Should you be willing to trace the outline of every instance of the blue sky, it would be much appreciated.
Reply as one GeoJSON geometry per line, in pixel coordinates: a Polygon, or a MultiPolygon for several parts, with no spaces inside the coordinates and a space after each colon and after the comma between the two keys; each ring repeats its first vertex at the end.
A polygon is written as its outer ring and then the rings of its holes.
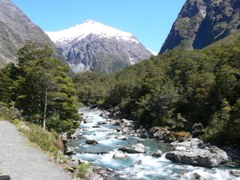
{"type": "Polygon", "coordinates": [[[186,0],[68,0],[70,1],[62,0],[11,0],[16,5],[36,24],[46,31],[55,31],[65,29],[77,24],[81,24],[86,20],[90,19],[121,30],[129,32],[136,36],[142,43],[146,47],[156,52],[160,50],[161,46],[164,42],[170,30],[172,25],[185,1],[186,0]]]}

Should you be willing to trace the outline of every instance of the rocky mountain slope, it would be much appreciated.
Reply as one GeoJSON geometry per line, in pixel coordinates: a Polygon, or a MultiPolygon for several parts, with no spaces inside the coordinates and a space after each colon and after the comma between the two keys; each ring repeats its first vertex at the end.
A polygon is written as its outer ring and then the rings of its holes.
{"type": "Polygon", "coordinates": [[[10,62],[17,62],[17,56],[16,54],[18,49],[23,46],[26,41],[29,40],[36,42],[47,44],[55,50],[55,54],[60,57],[64,59],[60,53],[57,50],[55,46],[49,38],[39,27],[32,23],[30,19],[19,9],[9,0],[0,0],[0,67],[1,67],[10,62]]]}
{"type": "Polygon", "coordinates": [[[46,32],[56,45],[61,51],[66,58],[72,68],[73,72],[96,71],[108,73],[112,73],[116,71],[146,59],[150,57],[153,54],[143,46],[132,34],[104,25],[100,23],[88,20],[81,24],[77,25],[68,29],[55,32],[46,32]]]}
{"type": "Polygon", "coordinates": [[[160,51],[162,53],[168,50],[173,49],[201,49],[225,37],[239,29],[240,29],[240,0],[187,0],[177,18],[173,25],[171,30],[167,38],[160,51]]]}

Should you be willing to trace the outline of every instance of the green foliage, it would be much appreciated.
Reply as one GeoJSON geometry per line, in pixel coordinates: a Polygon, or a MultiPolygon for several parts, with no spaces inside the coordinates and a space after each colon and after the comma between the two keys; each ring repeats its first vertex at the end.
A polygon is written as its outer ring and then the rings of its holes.
{"type": "Polygon", "coordinates": [[[6,89],[0,97],[2,102],[8,102],[11,100],[15,102],[18,109],[20,109],[25,120],[41,125],[45,128],[45,124],[47,124],[47,129],[51,130],[52,129],[58,132],[69,131],[73,131],[78,126],[78,122],[80,118],[77,112],[78,109],[77,104],[76,90],[72,80],[68,75],[69,68],[61,64],[60,60],[53,58],[52,51],[49,47],[27,42],[18,52],[19,62],[18,66],[10,65],[0,71],[0,76],[3,76],[4,80],[0,80],[0,84],[5,84],[6,89]],[[58,114],[58,118],[54,117],[58,114]]]}
{"type": "Polygon", "coordinates": [[[107,93],[114,83],[114,79],[106,75],[106,74],[94,72],[88,72],[86,73],[81,73],[77,74],[74,78],[75,85],[77,90],[77,95],[79,99],[79,101],[85,104],[92,105],[102,105],[106,97],[107,93]]]}
{"type": "Polygon", "coordinates": [[[77,168],[77,177],[84,179],[86,178],[87,180],[87,178],[92,172],[91,164],[89,163],[82,163],[78,165],[77,168]]]}
{"type": "Polygon", "coordinates": [[[14,72],[16,69],[14,68],[14,64],[11,63],[7,65],[2,69],[0,69],[0,98],[0,102],[9,103],[11,102],[12,90],[12,85],[14,81],[14,72]]]}
{"type": "Polygon", "coordinates": [[[146,128],[154,125],[167,126],[170,130],[187,131],[191,131],[192,124],[201,122],[204,126],[206,130],[204,136],[207,140],[218,142],[225,144],[235,144],[240,137],[237,133],[240,129],[239,125],[240,73],[240,38],[230,43],[213,45],[200,51],[171,51],[157,56],[109,76],[102,76],[102,78],[87,75],[83,75],[81,80],[75,78],[75,83],[81,84],[81,91],[78,91],[79,99],[84,98],[84,103],[89,103],[93,105],[99,105],[99,99],[105,107],[120,111],[122,115],[138,120],[139,124],[143,124],[146,128]],[[105,94],[98,98],[95,92],[102,92],[101,88],[105,94]],[[94,77],[94,80],[90,79],[94,77]]]}
{"type": "Polygon", "coordinates": [[[14,103],[7,104],[0,102],[0,119],[6,120],[10,120],[12,121],[18,119],[22,119],[21,112],[16,108],[14,103]]]}
{"type": "Polygon", "coordinates": [[[36,145],[49,154],[55,160],[63,159],[62,153],[60,153],[60,150],[63,150],[63,146],[61,141],[56,133],[47,131],[42,129],[43,128],[39,126],[34,124],[28,123],[21,121],[14,121],[14,124],[16,124],[20,132],[24,134],[28,139],[30,142],[36,145]]]}

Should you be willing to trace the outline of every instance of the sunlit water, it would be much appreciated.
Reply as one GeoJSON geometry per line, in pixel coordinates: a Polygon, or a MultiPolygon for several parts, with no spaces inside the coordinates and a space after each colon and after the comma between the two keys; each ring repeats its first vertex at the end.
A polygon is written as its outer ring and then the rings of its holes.
{"type": "Polygon", "coordinates": [[[128,140],[121,140],[114,138],[123,135],[123,134],[116,131],[117,126],[107,124],[99,125],[99,128],[92,128],[100,122],[107,122],[107,120],[100,116],[101,111],[94,109],[83,108],[78,111],[83,114],[83,118],[93,122],[89,123],[82,123],[78,130],[84,134],[80,139],[72,140],[68,145],[74,146],[78,157],[82,159],[90,162],[103,168],[110,168],[114,170],[115,174],[111,179],[127,179],[132,180],[136,179],[167,180],[180,180],[191,179],[194,173],[197,173],[207,180],[229,180],[240,179],[230,175],[229,173],[229,169],[225,167],[213,168],[212,169],[187,165],[183,165],[175,164],[165,158],[165,154],[159,158],[153,158],[150,154],[159,150],[160,150],[164,153],[171,150],[173,148],[168,144],[159,142],[153,139],[143,139],[127,135],[128,140]],[[146,154],[127,154],[129,158],[122,160],[113,159],[113,155],[117,152],[119,147],[126,146],[130,147],[131,145],[141,142],[145,146],[146,154]],[[84,142],[88,139],[95,140],[100,144],[94,145],[88,145],[84,142]],[[136,164],[140,159],[141,164],[136,164]]]}

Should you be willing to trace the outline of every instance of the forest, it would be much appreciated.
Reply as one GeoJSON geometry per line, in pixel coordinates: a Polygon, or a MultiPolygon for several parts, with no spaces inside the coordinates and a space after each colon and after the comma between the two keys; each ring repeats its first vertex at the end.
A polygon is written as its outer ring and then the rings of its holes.
{"type": "Polygon", "coordinates": [[[138,122],[139,126],[142,125],[147,128],[154,126],[161,126],[173,131],[187,131],[191,132],[192,126],[196,123],[201,123],[204,129],[200,136],[203,139],[216,144],[221,145],[239,146],[240,130],[240,47],[240,38],[232,38],[226,39],[202,50],[178,50],[170,51],[154,57],[109,76],[98,73],[85,73],[77,74],[74,78],[77,90],[77,96],[82,103],[93,106],[100,106],[119,114],[123,117],[132,119],[138,122]]]}
{"type": "Polygon", "coordinates": [[[119,114],[123,117],[135,120],[138,124],[148,128],[155,126],[161,126],[173,131],[187,131],[191,132],[192,126],[196,123],[201,123],[204,129],[200,137],[210,142],[223,145],[239,146],[240,129],[240,39],[239,38],[230,43],[218,43],[202,50],[173,50],[157,56],[153,56],[149,59],[138,64],[127,68],[112,75],[108,75],[95,72],[89,72],[72,75],[68,67],[64,65],[57,59],[53,57],[51,49],[46,46],[39,46],[29,41],[23,48],[18,51],[19,65],[11,64],[0,70],[0,98],[1,106],[15,106],[21,113],[25,120],[38,124],[40,124],[50,130],[52,129],[58,132],[73,131],[78,125],[80,118],[77,111],[81,105],[105,108],[119,114]]]}

